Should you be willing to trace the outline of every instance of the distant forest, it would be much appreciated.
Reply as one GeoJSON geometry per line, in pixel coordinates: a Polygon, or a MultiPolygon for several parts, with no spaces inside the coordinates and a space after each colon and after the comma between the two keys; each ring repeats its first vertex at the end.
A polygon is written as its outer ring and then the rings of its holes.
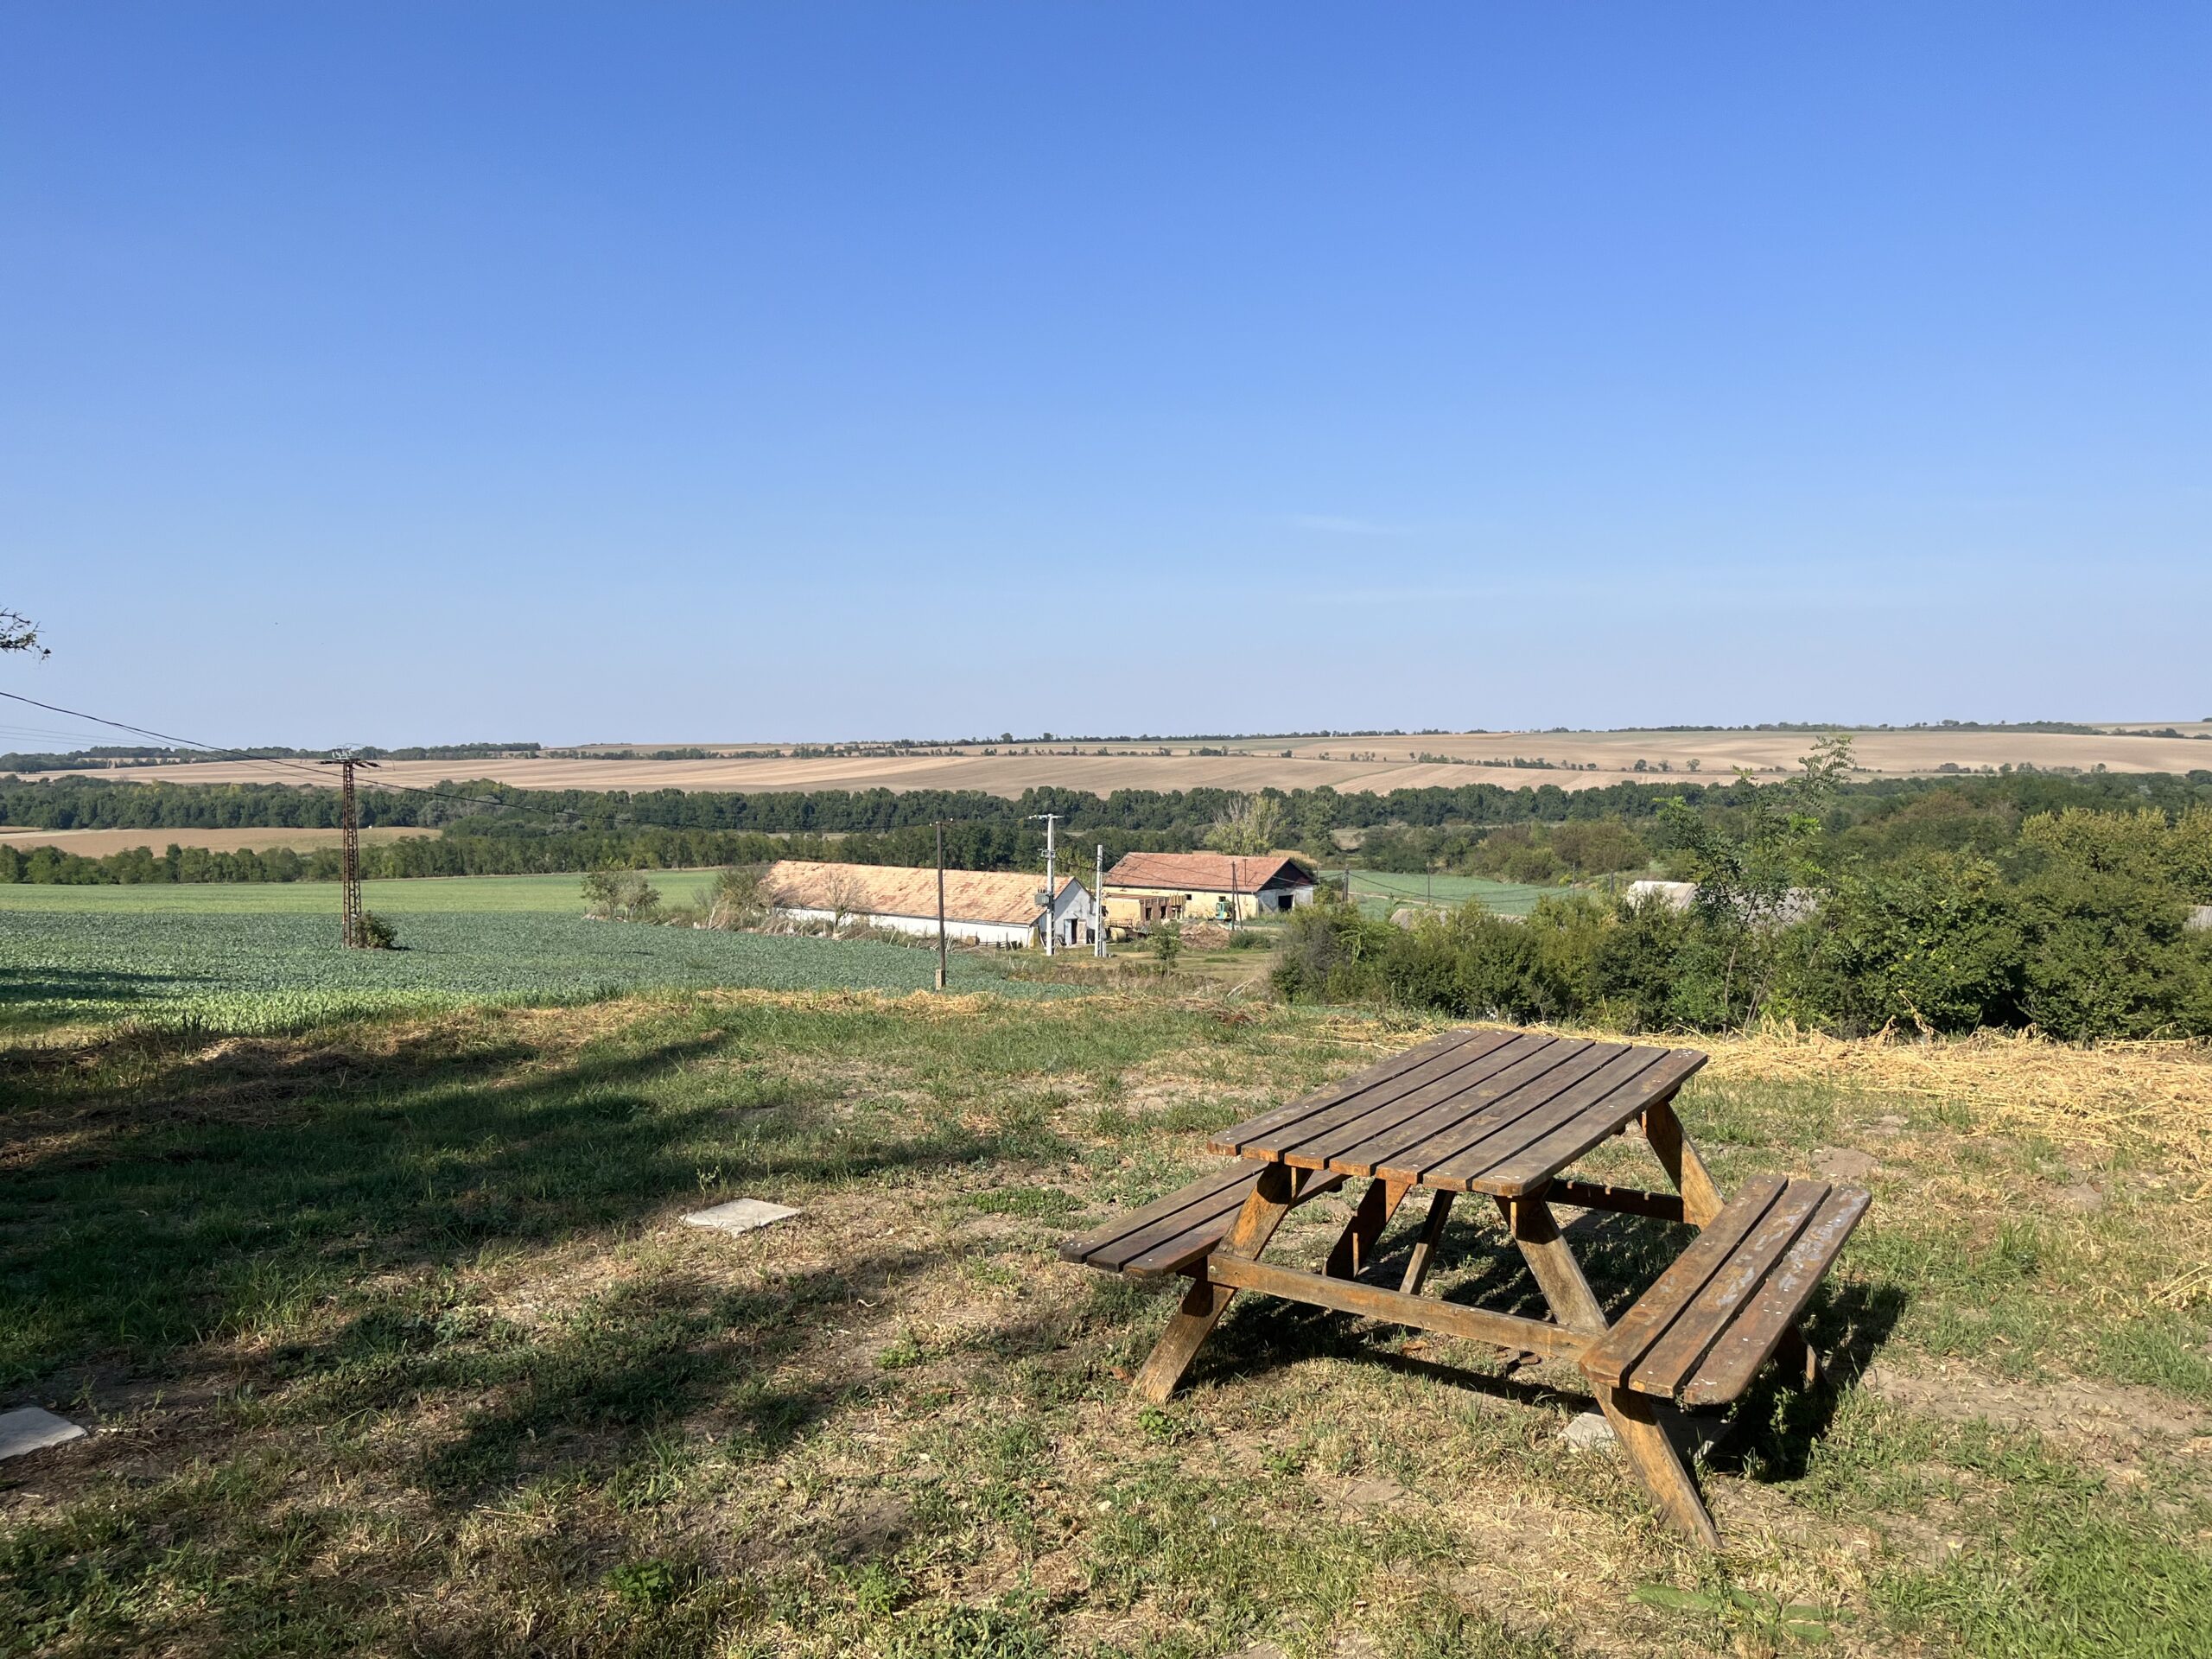
{"type": "MultiPolygon", "coordinates": [[[[362,824],[435,828],[442,833],[364,847],[364,873],[372,878],[577,871],[617,863],[645,868],[697,867],[794,855],[869,863],[926,864],[934,856],[934,823],[946,823],[948,861],[965,869],[1042,868],[1044,839],[1032,814],[1058,813],[1064,855],[1078,865],[1102,842],[1110,860],[1126,851],[1193,849],[1240,798],[1219,788],[1175,791],[1031,790],[1015,799],[976,791],[543,791],[480,780],[411,792],[366,786],[359,798],[362,824]]],[[[1646,850],[1663,854],[1667,837],[1652,834],[1671,802],[1713,822],[1747,811],[1762,785],[1673,780],[1569,791],[1548,784],[1511,789],[1490,782],[1373,793],[1324,789],[1259,791],[1279,805],[1280,845],[1334,861],[1339,830],[1362,832],[1363,861],[1390,869],[1459,869],[1537,880],[1635,866],[1646,850]],[[1622,825],[1627,835],[1560,835],[1553,826],[1622,825]]],[[[159,851],[162,830],[333,828],[339,823],[337,791],[309,785],[178,784],[78,776],[0,785],[0,826],[49,830],[146,830],[147,848],[100,857],[0,846],[0,882],[75,883],[319,880],[336,875],[335,849],[268,852],[159,851]]],[[[2106,812],[2154,809],[2172,817],[2212,802],[2212,769],[2182,775],[2011,773],[1841,783],[1826,808],[1827,830],[1853,844],[1900,841],[1949,846],[2009,842],[2024,817],[2077,808],[2106,812]]]]}

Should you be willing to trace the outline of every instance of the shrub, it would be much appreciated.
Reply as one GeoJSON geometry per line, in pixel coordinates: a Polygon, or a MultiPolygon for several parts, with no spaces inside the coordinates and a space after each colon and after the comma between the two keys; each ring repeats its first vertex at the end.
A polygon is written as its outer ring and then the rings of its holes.
{"type": "Polygon", "coordinates": [[[582,887],[588,918],[646,923],[655,920],[661,912],[662,896],[639,871],[626,868],[611,868],[591,871],[582,878],[582,887]]]}
{"type": "Polygon", "coordinates": [[[1783,935],[1777,989],[1770,1011],[1853,1034],[1876,1030],[1893,1021],[1930,1031],[1960,1032],[2019,1023],[2025,939],[2018,894],[2005,886],[1996,866],[1984,858],[1933,853],[1919,862],[1866,873],[1854,871],[1839,879],[1815,916],[1783,935]]]}
{"type": "Polygon", "coordinates": [[[1153,954],[1165,964],[1171,965],[1179,958],[1182,950],[1181,924],[1176,920],[1160,924],[1151,933],[1150,946],[1153,954]]]}
{"type": "Polygon", "coordinates": [[[704,925],[721,931],[750,930],[761,926],[766,919],[770,907],[763,886],[766,867],[760,865],[737,865],[721,869],[705,900],[704,925]]]}
{"type": "Polygon", "coordinates": [[[372,912],[363,911],[359,919],[360,939],[365,947],[372,950],[393,950],[398,948],[396,928],[392,923],[372,912]]]}

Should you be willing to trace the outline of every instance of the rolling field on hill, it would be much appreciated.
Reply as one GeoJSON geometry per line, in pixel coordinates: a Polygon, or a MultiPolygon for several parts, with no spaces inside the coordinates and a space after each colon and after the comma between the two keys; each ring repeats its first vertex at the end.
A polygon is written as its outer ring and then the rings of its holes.
{"type": "MultiPolygon", "coordinates": [[[[1491,782],[1515,788],[1549,784],[1571,790],[1679,773],[1725,783],[1740,765],[1759,776],[1792,772],[1811,738],[1804,729],[1446,734],[1095,744],[1037,743],[912,752],[649,760],[610,755],[385,762],[379,781],[425,787],[448,779],[487,777],[532,789],[673,789],[764,791],[874,788],[972,790],[1014,798],[1028,788],[1057,786],[1085,791],[1294,788],[1367,791],[1491,782]]],[[[2075,733],[1955,728],[1857,732],[1853,755],[1862,776],[1904,776],[2005,766],[2057,769],[2183,772],[2212,766],[2212,724],[2174,721],[2171,738],[2120,727],[2075,733]]],[[[209,760],[112,773],[190,782],[296,782],[302,774],[267,762],[209,760]]]]}

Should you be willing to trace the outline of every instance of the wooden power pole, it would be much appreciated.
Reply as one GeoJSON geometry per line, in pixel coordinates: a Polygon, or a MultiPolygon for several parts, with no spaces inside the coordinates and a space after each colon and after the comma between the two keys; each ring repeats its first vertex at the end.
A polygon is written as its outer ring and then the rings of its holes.
{"type": "Polygon", "coordinates": [[[319,763],[340,767],[341,940],[346,948],[365,949],[367,944],[360,887],[355,772],[356,766],[375,768],[378,763],[344,754],[319,763]]]}

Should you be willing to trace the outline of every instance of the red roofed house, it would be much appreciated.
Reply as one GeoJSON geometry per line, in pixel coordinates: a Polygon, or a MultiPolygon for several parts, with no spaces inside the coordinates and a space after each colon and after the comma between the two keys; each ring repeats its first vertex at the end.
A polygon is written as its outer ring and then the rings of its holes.
{"type": "Polygon", "coordinates": [[[1122,859],[1105,874],[1103,897],[1108,926],[1142,931],[1166,920],[1244,919],[1311,903],[1315,893],[1314,877],[1294,859],[1281,855],[1236,856],[1204,851],[1188,854],[1131,853],[1122,859]]]}

